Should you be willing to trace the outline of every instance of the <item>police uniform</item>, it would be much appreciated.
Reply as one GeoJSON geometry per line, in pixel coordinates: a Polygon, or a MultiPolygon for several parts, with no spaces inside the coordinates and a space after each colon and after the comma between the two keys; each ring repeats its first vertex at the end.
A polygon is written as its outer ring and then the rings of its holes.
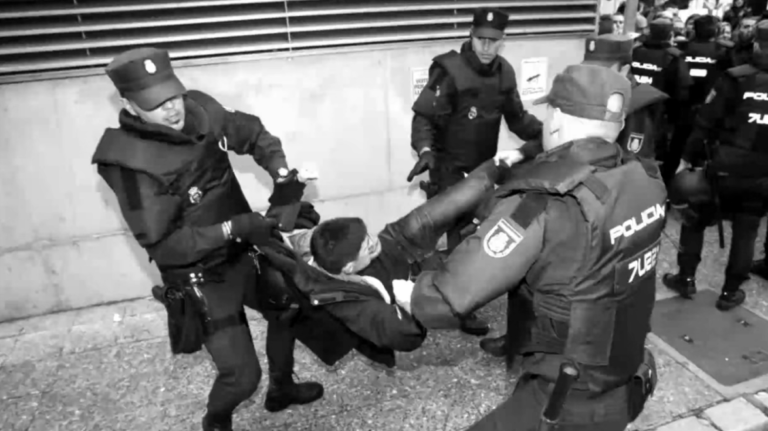
{"type": "MultiPolygon", "coordinates": [[[[485,161],[496,156],[501,120],[503,116],[511,131],[525,141],[540,138],[542,123],[524,109],[518,92],[515,71],[506,59],[498,55],[490,64],[483,65],[472,49],[471,40],[461,46],[461,52],[451,51],[433,59],[428,82],[413,106],[414,116],[413,120],[411,146],[420,157],[434,157],[435,165],[430,167],[430,181],[435,188],[428,191],[428,198],[458,182],[468,173],[485,161]],[[431,150],[433,155],[425,154],[431,150]]],[[[479,8],[474,14],[473,29],[475,36],[481,38],[502,39],[508,20],[508,15],[496,9],[479,8]]],[[[449,250],[456,246],[460,240],[461,225],[448,232],[449,250]]]]}
{"type": "MultiPolygon", "coordinates": [[[[567,361],[579,368],[581,375],[565,403],[558,430],[623,430],[639,413],[652,387],[653,372],[638,372],[653,361],[643,348],[655,299],[655,264],[664,223],[666,193],[655,164],[625,158],[617,144],[586,136],[539,155],[536,160],[516,171],[513,177],[496,191],[496,208],[473,235],[465,240],[452,254],[443,269],[424,273],[417,279],[411,297],[411,311],[428,328],[455,327],[457,318],[514,289],[528,300],[529,310],[510,317],[513,323],[508,332],[524,342],[509,354],[522,354],[524,373],[510,398],[469,430],[496,430],[537,431],[540,415],[555,382],[560,364],[567,361]],[[636,379],[649,383],[635,386],[636,379]]],[[[606,68],[590,65],[571,66],[555,78],[549,95],[536,103],[546,102],[572,116],[605,121],[621,122],[627,109],[613,113],[605,108],[611,95],[621,93],[628,102],[631,85],[623,76],[606,68]]]]}
{"type": "MultiPolygon", "coordinates": [[[[288,170],[280,140],[266,130],[258,117],[225,108],[209,95],[198,91],[187,91],[175,75],[167,51],[150,48],[129,50],[115,58],[107,68],[107,73],[121,94],[143,111],[169,110],[168,104],[183,94],[184,126],[180,131],[162,124],[150,124],[125,109],[119,115],[119,128],[106,129],[92,159],[101,176],[116,194],[123,216],[135,238],[161,270],[165,286],[182,289],[193,288],[199,293],[206,335],[197,346],[174,348],[174,353],[188,353],[199,349],[204,342],[219,373],[209,395],[204,430],[231,430],[232,411],[256,391],[262,373],[243,309],[243,304],[262,310],[265,299],[257,293],[268,289],[269,283],[258,269],[246,243],[238,237],[255,238],[257,231],[271,226],[257,213],[252,213],[229,161],[227,150],[250,155],[278,181],[288,170]]],[[[270,388],[266,408],[276,411],[298,402],[310,402],[322,396],[322,386],[316,383],[297,385],[292,380],[294,337],[288,325],[270,321],[267,338],[267,353],[270,371],[270,388]]],[[[174,347],[174,327],[169,326],[174,347]]]]}
{"type": "MultiPolygon", "coordinates": [[[[765,168],[768,164],[768,146],[764,145],[768,137],[768,55],[756,52],[751,64],[729,69],[713,89],[699,112],[694,128],[682,159],[695,166],[706,164],[708,177],[714,180],[716,192],[720,196],[721,211],[732,217],[733,234],[725,282],[716,306],[722,310],[728,310],[742,303],[746,296],[739,286],[748,279],[754,251],[754,243],[761,218],[765,211],[764,204],[768,198],[768,176],[765,168]],[[710,150],[711,161],[706,154],[707,145],[710,150]]],[[[663,278],[666,285],[686,297],[696,292],[695,271],[700,262],[705,228],[713,223],[713,208],[702,207],[698,220],[682,224],[678,258],[679,274],[667,275],[663,278]]],[[[758,25],[757,40],[768,42],[768,21],[758,25]]]]}
{"type": "Polygon", "coordinates": [[[664,154],[658,154],[663,161],[662,172],[665,178],[671,177],[679,162],[680,154],[685,143],[685,136],[681,135],[684,130],[677,131],[676,127],[678,123],[685,121],[685,113],[689,105],[690,88],[693,83],[683,53],[671,44],[670,39],[673,27],[672,22],[663,18],[651,21],[649,37],[642,46],[635,48],[632,55],[632,73],[640,84],[648,84],[665,93],[671,98],[667,100],[664,117],[656,125],[661,139],[666,139],[673,127],[675,127],[668,145],[665,145],[664,154]]]}

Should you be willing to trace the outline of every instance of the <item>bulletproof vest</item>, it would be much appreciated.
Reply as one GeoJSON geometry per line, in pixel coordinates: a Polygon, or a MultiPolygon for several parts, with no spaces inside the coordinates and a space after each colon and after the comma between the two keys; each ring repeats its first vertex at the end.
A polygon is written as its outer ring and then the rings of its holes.
{"type": "MultiPolygon", "coordinates": [[[[530,340],[522,352],[545,354],[544,359],[526,371],[556,380],[559,365],[564,358],[577,364],[582,372],[579,381],[593,391],[602,392],[626,384],[643,360],[645,338],[650,329],[650,319],[655,299],[656,263],[664,223],[666,194],[663,182],[658,179],[658,171],[651,165],[634,160],[618,163],[614,168],[603,170],[576,160],[568,150],[557,152],[553,157],[535,162],[534,166],[504,186],[505,192],[526,193],[519,206],[541,194],[548,200],[566,201],[571,211],[563,216],[583,218],[584,225],[582,241],[572,241],[572,235],[558,243],[560,235],[547,234],[541,256],[524,280],[533,292],[532,300],[536,321],[530,334],[530,340]]],[[[555,232],[559,228],[547,225],[547,231],[555,232]]]]}
{"type": "Polygon", "coordinates": [[[440,131],[436,141],[438,149],[455,165],[468,171],[473,169],[496,154],[504,101],[511,91],[515,90],[514,74],[511,66],[503,57],[498,57],[498,72],[490,76],[482,76],[472,69],[462,56],[454,50],[433,59],[454,79],[457,90],[454,108],[445,128],[440,131]]]}
{"type": "Polygon", "coordinates": [[[638,101],[637,106],[626,116],[625,125],[617,139],[617,143],[622,147],[626,154],[635,157],[640,157],[652,160],[656,158],[656,140],[664,128],[662,121],[665,106],[662,102],[669,96],[648,85],[643,84],[632,87],[632,96],[633,106],[638,101]]]}
{"type": "Polygon", "coordinates": [[[714,41],[709,42],[691,41],[685,51],[684,57],[689,69],[693,84],[690,90],[690,101],[692,105],[698,105],[703,104],[710,91],[721,75],[718,64],[727,52],[714,41]]]}
{"type": "Polygon", "coordinates": [[[736,105],[734,109],[728,109],[729,114],[724,121],[724,126],[721,132],[720,141],[722,145],[734,147],[746,151],[764,154],[768,154],[768,96],[768,74],[750,65],[744,65],[727,70],[727,74],[736,79],[737,85],[736,105]]]}
{"type": "MultiPolygon", "coordinates": [[[[147,174],[158,183],[161,193],[181,197],[181,205],[176,214],[169,214],[162,218],[168,220],[170,225],[167,233],[184,226],[201,227],[221,223],[230,219],[235,215],[250,212],[250,207],[235,176],[226,151],[226,137],[223,130],[225,115],[224,108],[211,97],[196,91],[189,91],[186,98],[187,119],[196,118],[201,124],[200,130],[203,134],[182,143],[169,143],[153,139],[122,129],[106,129],[93,158],[94,164],[119,166],[121,174],[115,177],[105,176],[105,180],[116,194],[127,194],[125,201],[136,202],[137,196],[135,173],[147,174]]],[[[241,246],[234,243],[229,248],[210,254],[197,267],[212,267],[229,259],[232,254],[242,250],[241,246]]],[[[172,268],[164,267],[162,256],[155,257],[161,271],[172,268]]]]}
{"type": "Polygon", "coordinates": [[[674,48],[651,48],[644,46],[639,46],[633,52],[633,58],[631,68],[631,72],[635,77],[638,83],[643,84],[648,84],[664,92],[671,83],[666,82],[665,70],[680,52],[674,48]]]}

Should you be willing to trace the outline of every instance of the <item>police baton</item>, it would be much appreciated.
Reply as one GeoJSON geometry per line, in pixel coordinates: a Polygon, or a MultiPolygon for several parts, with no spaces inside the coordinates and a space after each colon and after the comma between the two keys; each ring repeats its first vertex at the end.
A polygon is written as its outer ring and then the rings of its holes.
{"type": "Polygon", "coordinates": [[[560,367],[560,371],[553,390],[546,407],[543,412],[539,426],[538,431],[554,431],[559,421],[561,413],[567,398],[569,392],[579,376],[579,371],[575,366],[569,363],[563,363],[560,367]]]}

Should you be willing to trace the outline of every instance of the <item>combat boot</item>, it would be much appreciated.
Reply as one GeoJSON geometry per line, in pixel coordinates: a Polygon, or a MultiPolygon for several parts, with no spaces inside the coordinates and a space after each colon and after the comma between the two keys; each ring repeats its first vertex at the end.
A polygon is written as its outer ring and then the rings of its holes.
{"type": "Polygon", "coordinates": [[[461,325],[461,331],[470,335],[477,336],[483,336],[487,335],[490,331],[490,325],[486,322],[475,315],[477,314],[472,313],[462,320],[461,325]]]}
{"type": "Polygon", "coordinates": [[[734,291],[723,291],[718,299],[716,303],[716,308],[721,311],[727,311],[732,309],[740,305],[745,302],[746,296],[745,292],[741,289],[734,291]]]}
{"type": "Polygon", "coordinates": [[[697,292],[695,281],[695,277],[691,276],[686,276],[681,273],[675,274],[670,274],[668,273],[663,275],[662,281],[666,287],[678,293],[682,298],[691,299],[693,294],[697,292]]]}
{"type": "Polygon", "coordinates": [[[754,274],[764,279],[764,280],[768,280],[768,265],[764,259],[754,260],[750,269],[750,273],[754,274]]]}
{"type": "Polygon", "coordinates": [[[287,377],[270,374],[270,378],[269,385],[264,406],[270,412],[279,412],[294,404],[302,405],[311,403],[323,397],[324,389],[320,383],[315,382],[295,383],[291,375],[287,377]]]}
{"type": "Polygon", "coordinates": [[[506,334],[502,334],[501,336],[497,337],[492,337],[486,338],[480,341],[480,346],[482,350],[491,355],[495,357],[502,357],[506,356],[506,334]]]}
{"type": "Polygon", "coordinates": [[[203,431],[233,431],[232,422],[232,416],[230,415],[223,417],[215,417],[214,415],[206,414],[203,419],[202,423],[202,427],[203,431]]]}

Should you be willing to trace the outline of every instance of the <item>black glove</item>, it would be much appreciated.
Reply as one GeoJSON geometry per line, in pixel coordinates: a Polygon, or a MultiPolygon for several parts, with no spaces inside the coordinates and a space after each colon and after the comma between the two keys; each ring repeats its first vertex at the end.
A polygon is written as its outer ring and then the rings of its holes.
{"type": "Polygon", "coordinates": [[[301,202],[301,206],[295,226],[296,229],[311,229],[315,227],[320,223],[321,217],[314,208],[312,204],[308,202],[301,202]]]}
{"type": "Polygon", "coordinates": [[[273,192],[269,199],[269,203],[273,206],[284,206],[300,202],[306,185],[306,184],[298,180],[298,171],[294,169],[289,172],[287,176],[276,179],[275,182],[273,192]]]}
{"type": "Polygon", "coordinates": [[[407,181],[410,182],[412,181],[414,177],[424,172],[428,169],[434,169],[436,165],[435,156],[432,151],[425,151],[420,155],[419,159],[407,177],[407,181]]]}
{"type": "Polygon", "coordinates": [[[231,233],[233,237],[241,239],[255,246],[265,246],[270,244],[270,239],[277,239],[282,241],[282,238],[277,228],[278,222],[272,219],[265,218],[260,214],[256,212],[252,212],[238,215],[232,218],[231,223],[231,233]]]}
{"type": "Polygon", "coordinates": [[[279,230],[286,232],[294,231],[300,209],[301,203],[297,202],[292,204],[281,206],[271,206],[266,213],[266,217],[277,221],[279,230]]]}

